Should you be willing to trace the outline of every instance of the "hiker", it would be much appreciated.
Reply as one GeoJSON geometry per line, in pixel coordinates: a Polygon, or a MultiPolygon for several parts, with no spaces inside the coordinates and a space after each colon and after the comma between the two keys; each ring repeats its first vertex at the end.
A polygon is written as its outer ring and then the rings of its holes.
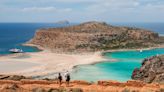
{"type": "Polygon", "coordinates": [[[62,83],[62,77],[60,73],[59,73],[58,77],[59,85],[60,87],[62,83]]]}
{"type": "Polygon", "coordinates": [[[70,74],[68,72],[65,77],[66,77],[66,86],[69,86],[70,78],[70,74]]]}

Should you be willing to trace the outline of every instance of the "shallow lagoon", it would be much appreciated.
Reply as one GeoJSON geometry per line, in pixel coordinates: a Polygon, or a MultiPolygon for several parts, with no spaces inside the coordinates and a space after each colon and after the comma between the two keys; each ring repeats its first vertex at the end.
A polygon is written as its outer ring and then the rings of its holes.
{"type": "Polygon", "coordinates": [[[149,57],[159,54],[164,54],[164,48],[162,48],[160,49],[144,50],[143,52],[137,51],[124,51],[108,53],[104,53],[104,57],[110,60],[108,61],[107,61],[91,65],[85,65],[77,66],[72,73],[71,76],[73,79],[84,80],[90,81],[105,80],[116,80],[121,81],[123,82],[131,79],[131,75],[133,71],[136,67],[140,67],[141,63],[143,59],[149,57]],[[117,61],[113,62],[110,61],[111,57],[113,59],[117,59],[117,61]]]}

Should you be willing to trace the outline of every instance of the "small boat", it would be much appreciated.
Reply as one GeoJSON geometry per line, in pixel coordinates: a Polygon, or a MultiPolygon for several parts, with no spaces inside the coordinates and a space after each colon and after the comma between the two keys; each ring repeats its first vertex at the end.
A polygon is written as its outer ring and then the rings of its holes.
{"type": "Polygon", "coordinates": [[[141,52],[143,52],[142,48],[140,51],[141,52]]]}
{"type": "Polygon", "coordinates": [[[157,58],[159,55],[160,54],[156,54],[157,58]]]}
{"type": "Polygon", "coordinates": [[[13,48],[15,49],[10,49],[9,52],[14,53],[23,53],[23,50],[21,49],[13,48]]]}

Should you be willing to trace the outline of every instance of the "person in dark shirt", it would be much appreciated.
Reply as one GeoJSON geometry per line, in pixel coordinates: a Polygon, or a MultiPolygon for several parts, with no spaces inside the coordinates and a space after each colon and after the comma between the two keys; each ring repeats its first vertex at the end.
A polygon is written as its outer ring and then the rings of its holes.
{"type": "Polygon", "coordinates": [[[62,82],[62,77],[60,73],[58,75],[59,86],[61,86],[62,82]]]}

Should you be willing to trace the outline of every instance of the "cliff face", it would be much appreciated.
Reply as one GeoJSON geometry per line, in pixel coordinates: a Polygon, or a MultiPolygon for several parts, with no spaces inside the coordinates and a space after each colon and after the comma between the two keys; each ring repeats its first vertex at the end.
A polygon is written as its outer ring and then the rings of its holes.
{"type": "Polygon", "coordinates": [[[58,52],[63,52],[88,51],[86,52],[91,51],[91,52],[95,51],[111,49],[124,48],[135,48],[151,46],[155,45],[155,40],[159,38],[157,33],[154,33],[150,31],[136,28],[124,27],[117,27],[109,25],[105,23],[99,22],[88,22],[79,25],[61,28],[57,28],[41,29],[37,31],[34,38],[30,41],[29,42],[30,44],[34,44],[42,47],[48,49],[58,52]]]}
{"type": "Polygon", "coordinates": [[[164,55],[160,55],[162,56],[156,56],[146,59],[142,62],[142,65],[140,69],[136,68],[133,72],[132,79],[139,80],[149,83],[156,82],[164,84],[164,55]]]}

